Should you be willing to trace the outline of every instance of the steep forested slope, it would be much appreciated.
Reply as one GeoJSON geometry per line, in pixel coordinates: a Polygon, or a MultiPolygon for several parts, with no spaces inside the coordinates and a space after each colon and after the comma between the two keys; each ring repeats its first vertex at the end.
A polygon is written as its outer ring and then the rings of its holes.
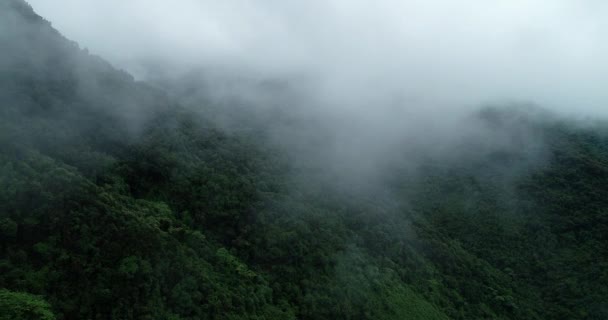
{"type": "MultiPolygon", "coordinates": [[[[161,91],[135,80],[63,38],[21,0],[0,2],[0,294],[0,318],[47,319],[573,319],[605,319],[608,315],[608,211],[608,139],[599,128],[587,129],[556,121],[542,121],[519,111],[490,109],[479,115],[479,121],[516,143],[531,131],[543,137],[543,157],[533,159],[517,148],[477,154],[457,161],[430,159],[414,173],[396,163],[386,171],[382,186],[358,191],[342,190],[293,164],[285,151],[265,141],[264,128],[227,132],[205,119],[205,112],[188,110],[161,91]]],[[[465,141],[463,148],[476,149],[465,141]]]]}

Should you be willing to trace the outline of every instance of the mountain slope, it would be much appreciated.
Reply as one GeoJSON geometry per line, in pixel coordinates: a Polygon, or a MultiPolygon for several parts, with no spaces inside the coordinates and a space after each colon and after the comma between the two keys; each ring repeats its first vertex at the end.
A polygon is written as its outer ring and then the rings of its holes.
{"type": "MultiPolygon", "coordinates": [[[[21,1],[3,1],[0,35],[4,50],[1,67],[2,95],[0,188],[2,237],[0,285],[14,291],[25,291],[45,296],[58,318],[72,319],[89,318],[207,318],[225,318],[229,315],[247,314],[247,318],[274,315],[279,318],[289,318],[288,314],[273,306],[271,292],[265,280],[250,270],[228,251],[177,219],[169,207],[160,201],[137,199],[131,193],[143,193],[147,179],[157,179],[158,170],[154,166],[168,159],[152,158],[150,163],[140,163],[139,172],[123,164],[148,152],[143,141],[155,134],[149,130],[167,130],[174,126],[188,126],[163,94],[114,69],[102,60],[78,49],[76,45],[63,38],[21,1]],[[136,182],[143,191],[133,190],[124,182],[130,178],[128,172],[148,174],[136,182]],[[113,172],[125,171],[124,177],[113,172]]],[[[159,142],[153,148],[162,148],[159,142]]]]}
{"type": "MultiPolygon", "coordinates": [[[[529,133],[542,137],[542,153],[523,148],[482,150],[470,140],[458,148],[472,151],[454,160],[431,158],[414,174],[396,160],[383,177],[383,187],[360,192],[344,191],[317,177],[325,171],[294,166],[288,153],[264,139],[265,127],[230,133],[156,88],[137,81],[65,39],[21,0],[10,0],[0,3],[0,149],[0,305],[4,314],[18,314],[19,308],[33,308],[41,317],[63,319],[586,319],[605,319],[608,315],[608,248],[607,244],[608,140],[602,128],[578,127],[565,122],[543,120],[516,109],[486,109],[477,120],[503,136],[509,144],[526,146],[529,133]]],[[[236,114],[234,121],[247,121],[243,114],[236,114]]],[[[243,127],[258,126],[257,119],[243,127]]]]}

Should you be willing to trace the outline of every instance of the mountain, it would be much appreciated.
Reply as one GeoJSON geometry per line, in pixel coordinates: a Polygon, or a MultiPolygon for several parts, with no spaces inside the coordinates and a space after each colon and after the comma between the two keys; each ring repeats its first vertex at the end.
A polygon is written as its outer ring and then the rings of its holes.
{"type": "Polygon", "coordinates": [[[219,109],[213,100],[140,82],[64,38],[22,0],[5,0],[0,3],[0,277],[0,319],[607,319],[608,313],[608,137],[605,124],[583,125],[553,117],[539,116],[525,108],[487,108],[475,115],[475,121],[501,138],[505,145],[481,146],[476,139],[463,139],[446,158],[429,156],[415,170],[400,161],[392,161],[379,176],[378,186],[353,190],[334,185],[322,168],[303,167],[283,145],[268,142],[268,130],[286,120],[294,131],[308,124],[307,120],[263,115],[252,120],[241,102],[221,101],[227,117],[248,130],[229,130],[217,123],[219,109]]]}

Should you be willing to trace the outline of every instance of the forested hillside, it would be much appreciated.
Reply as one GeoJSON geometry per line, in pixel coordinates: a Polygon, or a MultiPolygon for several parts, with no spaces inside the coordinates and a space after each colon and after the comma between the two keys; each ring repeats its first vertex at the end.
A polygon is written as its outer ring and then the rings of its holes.
{"type": "Polygon", "coordinates": [[[247,116],[239,105],[226,113],[235,122],[244,121],[236,131],[217,125],[217,110],[196,99],[184,99],[132,78],[64,38],[22,0],[2,0],[0,10],[0,319],[608,319],[608,137],[604,125],[579,125],[554,118],[538,118],[520,108],[487,108],[475,115],[475,121],[501,135],[514,148],[481,148],[472,141],[463,141],[457,149],[472,151],[451,159],[430,156],[414,168],[395,160],[384,169],[373,188],[344,189],[321,177],[325,172],[293,164],[294,154],[269,141],[267,133],[274,124],[247,116]],[[538,143],[528,147],[526,132],[538,136],[538,143]]]}

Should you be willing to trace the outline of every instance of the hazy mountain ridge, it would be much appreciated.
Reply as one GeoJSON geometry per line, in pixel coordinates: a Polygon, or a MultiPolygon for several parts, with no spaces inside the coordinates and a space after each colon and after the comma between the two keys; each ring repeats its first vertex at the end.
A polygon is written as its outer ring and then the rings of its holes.
{"type": "MultiPolygon", "coordinates": [[[[488,109],[475,117],[499,138],[496,146],[480,146],[476,138],[460,142],[448,160],[431,153],[426,161],[413,167],[394,158],[371,187],[349,190],[325,177],[329,171],[314,166],[325,162],[292,163],[299,154],[271,142],[256,130],[232,131],[205,116],[205,111],[192,111],[200,101],[194,96],[184,108],[172,97],[129,76],[63,38],[21,0],[0,3],[0,40],[5,54],[0,57],[0,240],[0,306],[6,319],[50,318],[50,311],[59,319],[438,319],[604,319],[608,313],[607,238],[608,138],[600,131],[506,109],[488,109]]],[[[236,105],[226,116],[265,132],[277,124],[241,116],[247,106],[236,105]]],[[[288,127],[299,131],[307,122],[296,118],[288,127]]],[[[287,120],[260,114],[260,119],[287,120]]]]}

